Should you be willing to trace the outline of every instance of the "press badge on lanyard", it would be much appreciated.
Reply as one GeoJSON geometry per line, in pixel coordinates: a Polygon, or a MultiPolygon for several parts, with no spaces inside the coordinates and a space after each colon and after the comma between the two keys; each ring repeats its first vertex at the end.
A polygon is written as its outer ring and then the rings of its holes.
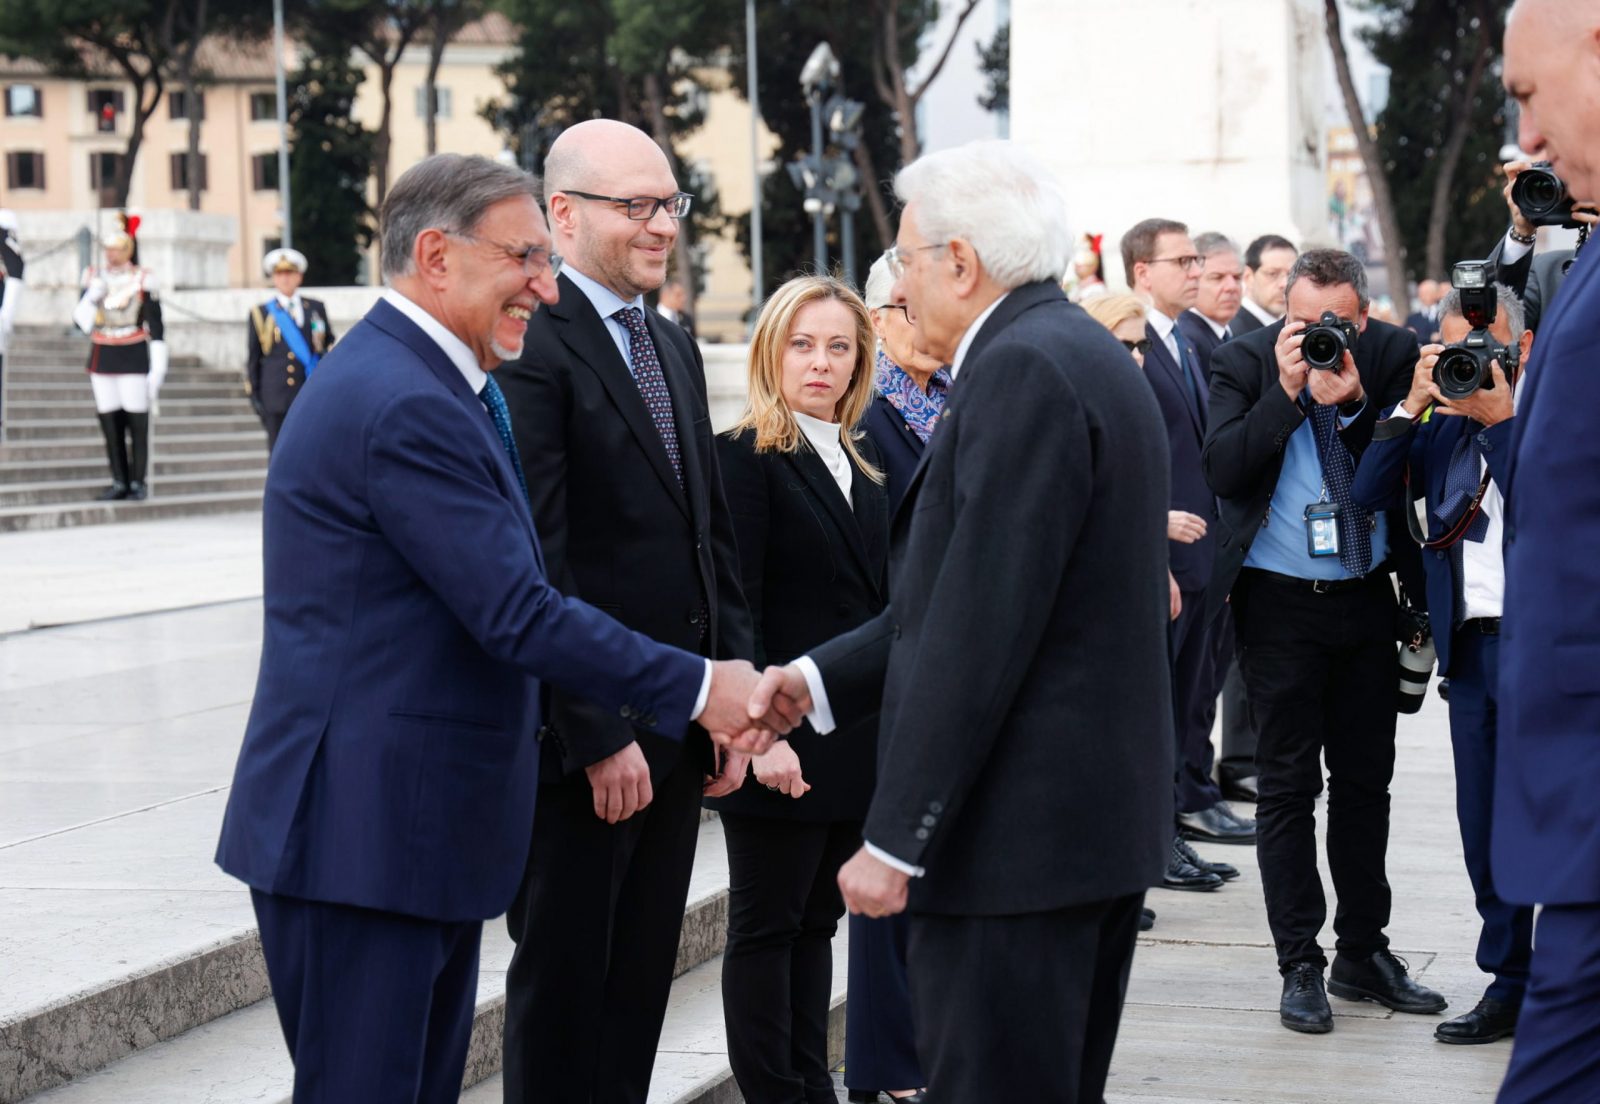
{"type": "Polygon", "coordinates": [[[1338,506],[1326,500],[1326,491],[1324,487],[1319,501],[1306,507],[1304,514],[1307,532],[1308,552],[1312,558],[1339,556],[1338,516],[1339,510],[1338,506]]]}

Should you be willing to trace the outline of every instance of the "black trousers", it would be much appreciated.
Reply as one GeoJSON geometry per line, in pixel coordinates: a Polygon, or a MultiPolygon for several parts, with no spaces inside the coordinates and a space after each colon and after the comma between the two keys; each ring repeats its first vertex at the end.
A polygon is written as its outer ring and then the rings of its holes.
{"type": "Polygon", "coordinates": [[[1359,587],[1316,594],[1309,583],[1244,569],[1233,591],[1242,669],[1258,743],[1257,851],[1269,920],[1281,969],[1301,960],[1327,964],[1318,937],[1328,913],[1317,858],[1314,801],[1323,788],[1322,757],[1326,757],[1328,777],[1328,863],[1338,900],[1333,921],[1338,951],[1359,958],[1386,947],[1392,897],[1385,870],[1395,743],[1397,676],[1394,592],[1387,576],[1375,571],[1359,587]]]}
{"type": "Polygon", "coordinates": [[[1475,893],[1475,905],[1483,923],[1476,953],[1477,966],[1493,978],[1485,996],[1510,1004],[1520,1004],[1527,984],[1534,922],[1533,907],[1505,902],[1496,890],[1490,867],[1496,751],[1499,637],[1467,627],[1454,631],[1451,650],[1449,716],[1456,782],[1457,813],[1467,871],[1475,893]]]}
{"type": "Polygon", "coordinates": [[[840,867],[861,846],[860,822],[807,822],[723,812],[730,881],[728,934],[722,974],[722,995],[731,1068],[746,1104],[837,1104],[827,1054],[827,1026],[833,976],[831,943],[845,909],[836,879],[840,867]]]}
{"type": "Polygon", "coordinates": [[[287,411],[271,411],[263,410],[260,415],[266,432],[269,454],[274,450],[276,441],[286,417],[287,411]]]}
{"type": "Polygon", "coordinates": [[[454,1104],[459,1099],[474,1016],[482,922],[441,922],[356,907],[286,897],[251,890],[278,1018],[295,1068],[293,1104],[347,1104],[354,1101],[382,1101],[386,1104],[454,1104]]]}
{"type": "Polygon", "coordinates": [[[1206,620],[1206,590],[1183,591],[1181,614],[1169,627],[1172,674],[1172,697],[1176,736],[1175,808],[1178,813],[1198,812],[1212,807],[1222,800],[1220,789],[1212,778],[1214,752],[1210,737],[1215,715],[1216,688],[1216,620],[1206,620]]]}
{"type": "Polygon", "coordinates": [[[1216,661],[1219,680],[1222,723],[1221,740],[1221,754],[1217,772],[1220,780],[1240,779],[1256,775],[1255,756],[1257,740],[1250,719],[1244,684],[1237,658],[1237,637],[1233,610],[1231,603],[1224,605],[1216,624],[1216,661]]]}
{"type": "Polygon", "coordinates": [[[1143,894],[1047,912],[1009,916],[912,915],[909,961],[918,1046],[929,1081],[929,1099],[936,1104],[964,1104],[1023,1100],[1045,1104],[1101,1104],[1131,967],[1143,894]]]}
{"type": "Polygon", "coordinates": [[[849,916],[848,1011],[846,1025],[845,1085],[858,1091],[918,1089],[927,1083],[917,1056],[907,963],[910,920],[906,913],[880,918],[853,915],[849,916]]]}
{"type": "Polygon", "coordinates": [[[656,781],[651,805],[614,827],[595,816],[591,789],[583,773],[540,788],[528,867],[506,920],[516,947],[508,973],[504,1051],[504,1099],[510,1104],[645,1104],[672,980],[699,827],[703,773],[692,755],[685,753],[671,771],[656,781]]]}

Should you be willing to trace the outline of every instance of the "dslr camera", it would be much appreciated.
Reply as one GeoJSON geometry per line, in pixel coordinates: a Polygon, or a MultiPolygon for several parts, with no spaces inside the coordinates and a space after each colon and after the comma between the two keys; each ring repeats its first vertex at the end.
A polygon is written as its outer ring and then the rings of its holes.
{"type": "Polygon", "coordinates": [[[1576,227],[1581,225],[1572,218],[1574,202],[1563,181],[1552,172],[1548,161],[1540,161],[1518,174],[1512,185],[1512,199],[1526,219],[1535,226],[1551,226],[1576,227]]]}
{"type": "Polygon", "coordinates": [[[1508,377],[1515,371],[1520,349],[1503,345],[1487,330],[1496,321],[1497,297],[1492,281],[1492,270],[1489,261],[1464,261],[1456,264],[1452,272],[1451,286],[1459,293],[1463,315],[1473,329],[1462,341],[1446,346],[1433,367],[1433,379],[1439,391],[1447,401],[1464,399],[1480,389],[1491,389],[1494,385],[1490,362],[1498,360],[1508,377]]]}
{"type": "Polygon", "coordinates": [[[1342,320],[1334,313],[1325,311],[1317,324],[1309,327],[1303,333],[1302,354],[1308,366],[1315,370],[1338,371],[1341,366],[1344,353],[1348,350],[1353,352],[1359,336],[1359,329],[1354,322],[1342,320]]]}

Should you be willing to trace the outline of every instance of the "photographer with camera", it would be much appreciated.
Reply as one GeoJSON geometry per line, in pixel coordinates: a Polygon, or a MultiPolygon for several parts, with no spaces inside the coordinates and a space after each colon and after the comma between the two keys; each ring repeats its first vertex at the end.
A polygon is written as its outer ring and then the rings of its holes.
{"type": "Polygon", "coordinates": [[[1386,519],[1360,507],[1350,495],[1355,469],[1380,412],[1405,397],[1419,349],[1414,334],[1368,317],[1367,274],[1358,259],[1339,250],[1312,250],[1298,257],[1288,275],[1286,319],[1220,346],[1213,356],[1204,470],[1220,506],[1212,603],[1231,595],[1244,681],[1259,740],[1258,859],[1283,985],[1279,1019],[1290,1030],[1323,1034],[1334,1027],[1326,991],[1351,999],[1370,999],[1402,1012],[1433,1013],[1445,1008],[1444,998],[1410,979],[1406,965],[1387,950],[1391,892],[1385,871],[1395,731],[1395,594],[1389,578],[1386,519]],[[1326,958],[1317,938],[1328,912],[1317,864],[1314,801],[1323,788],[1322,755],[1329,769],[1328,858],[1338,901],[1334,922],[1337,941],[1331,984],[1324,986],[1326,958]]]}
{"type": "Polygon", "coordinates": [[[1423,544],[1429,610],[1441,675],[1451,679],[1450,724],[1456,776],[1457,812],[1465,859],[1482,925],[1476,956],[1478,967],[1494,979],[1474,1009],[1435,1027],[1436,1038],[1445,1043],[1482,1044],[1514,1034],[1527,983],[1533,928],[1533,908],[1506,903],[1497,893],[1488,858],[1493,820],[1500,630],[1504,591],[1504,492],[1510,463],[1514,389],[1533,342],[1519,300],[1509,287],[1487,282],[1487,261],[1458,265],[1453,287],[1441,304],[1441,342],[1422,347],[1407,397],[1379,423],[1360,463],[1352,492],[1357,502],[1373,510],[1414,497],[1424,501],[1427,531],[1415,534],[1423,544]]]}
{"type": "Polygon", "coordinates": [[[1495,267],[1495,281],[1511,289],[1522,300],[1527,327],[1536,331],[1544,307],[1552,301],[1577,253],[1572,249],[1557,249],[1535,254],[1536,230],[1541,226],[1579,227],[1584,237],[1600,219],[1600,209],[1592,204],[1574,203],[1563,182],[1549,168],[1548,163],[1516,160],[1502,166],[1507,182],[1502,190],[1511,216],[1511,227],[1488,257],[1495,267]]]}

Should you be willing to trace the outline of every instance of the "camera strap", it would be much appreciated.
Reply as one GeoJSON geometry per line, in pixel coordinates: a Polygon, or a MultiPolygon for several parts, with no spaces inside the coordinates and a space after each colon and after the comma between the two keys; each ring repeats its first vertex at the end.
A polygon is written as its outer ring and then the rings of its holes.
{"type": "MultiPolygon", "coordinates": [[[[1412,537],[1424,550],[1433,551],[1447,550],[1462,540],[1471,528],[1482,507],[1491,479],[1490,473],[1486,469],[1474,495],[1460,517],[1442,537],[1429,541],[1415,510],[1409,507],[1404,511],[1412,537]]],[[[1405,481],[1409,489],[1410,479],[1409,464],[1405,473],[1405,481]]]]}

